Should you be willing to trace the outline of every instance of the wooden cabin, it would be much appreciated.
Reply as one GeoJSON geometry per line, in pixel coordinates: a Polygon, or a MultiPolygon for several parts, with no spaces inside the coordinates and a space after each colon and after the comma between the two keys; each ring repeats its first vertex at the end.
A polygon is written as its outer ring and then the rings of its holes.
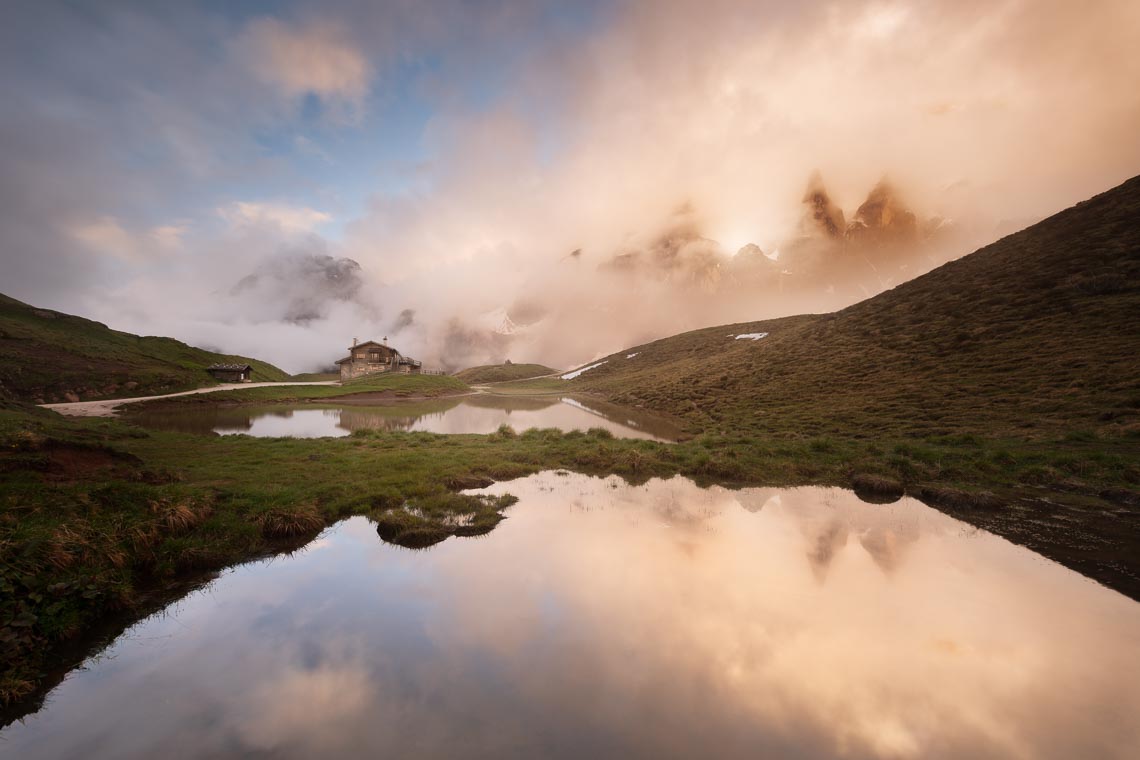
{"type": "Polygon", "coordinates": [[[419,374],[422,368],[422,362],[401,355],[395,348],[388,346],[386,337],[382,343],[370,340],[362,343],[355,342],[349,350],[349,356],[336,362],[340,370],[340,377],[342,381],[366,375],[387,372],[399,372],[407,374],[419,374]]]}
{"type": "Polygon", "coordinates": [[[206,371],[215,379],[221,382],[238,383],[244,383],[251,382],[252,370],[252,366],[248,364],[213,364],[206,368],[206,371]]]}

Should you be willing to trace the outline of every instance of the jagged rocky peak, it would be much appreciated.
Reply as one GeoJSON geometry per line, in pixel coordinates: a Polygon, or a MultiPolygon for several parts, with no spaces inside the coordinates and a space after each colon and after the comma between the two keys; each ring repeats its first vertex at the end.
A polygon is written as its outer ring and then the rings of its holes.
{"type": "Polygon", "coordinates": [[[363,284],[362,268],[355,260],[305,252],[284,252],[264,261],[250,274],[239,280],[229,291],[232,296],[242,297],[262,305],[266,311],[277,312],[266,316],[294,323],[305,324],[325,316],[331,304],[336,301],[351,301],[357,298],[363,284]]]}
{"type": "Polygon", "coordinates": [[[766,254],[763,251],[760,247],[753,243],[749,243],[740,248],[734,256],[729,261],[730,266],[737,269],[758,267],[764,269],[777,267],[776,262],[766,254]]]}
{"type": "Polygon", "coordinates": [[[649,244],[649,252],[651,257],[658,266],[671,267],[681,258],[685,248],[696,242],[704,240],[695,210],[690,202],[686,201],[674,211],[664,227],[649,244]]]}
{"type": "Polygon", "coordinates": [[[802,200],[806,207],[803,226],[806,234],[813,236],[821,234],[827,238],[838,239],[844,235],[846,228],[844,213],[831,199],[825,187],[820,173],[817,171],[812,174],[802,200]]]}
{"type": "Polygon", "coordinates": [[[739,249],[736,254],[727,261],[726,270],[730,276],[739,282],[746,282],[758,279],[765,279],[776,273],[778,266],[776,262],[764,253],[760,247],[753,243],[749,243],[739,249]]]}
{"type": "Polygon", "coordinates": [[[879,242],[911,242],[917,238],[918,228],[916,215],[902,202],[893,186],[884,178],[872,189],[864,202],[857,210],[847,230],[848,236],[854,238],[865,238],[879,242]]]}

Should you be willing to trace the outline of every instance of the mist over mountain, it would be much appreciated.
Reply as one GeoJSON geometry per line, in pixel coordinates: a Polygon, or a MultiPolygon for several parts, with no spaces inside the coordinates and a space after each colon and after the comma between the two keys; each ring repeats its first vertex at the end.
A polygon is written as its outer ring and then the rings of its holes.
{"type": "Polygon", "coordinates": [[[819,172],[812,174],[802,198],[802,216],[792,235],[768,252],[751,242],[734,251],[706,234],[700,211],[691,203],[681,203],[662,222],[657,231],[632,238],[625,246],[611,251],[582,248],[542,264],[503,305],[465,318],[451,317],[442,331],[421,336],[427,343],[418,348],[429,360],[450,369],[523,357],[555,366],[572,366],[625,346],[712,324],[839,308],[913,278],[989,239],[968,236],[956,225],[934,214],[921,216],[910,208],[901,192],[885,179],[875,184],[848,217],[831,197],[819,172]]]}
{"type": "Polygon", "coordinates": [[[233,298],[271,306],[270,314],[276,313],[276,319],[305,326],[328,316],[331,303],[357,301],[364,283],[359,263],[350,259],[310,253],[285,253],[263,262],[250,274],[239,280],[228,293],[233,298]]]}

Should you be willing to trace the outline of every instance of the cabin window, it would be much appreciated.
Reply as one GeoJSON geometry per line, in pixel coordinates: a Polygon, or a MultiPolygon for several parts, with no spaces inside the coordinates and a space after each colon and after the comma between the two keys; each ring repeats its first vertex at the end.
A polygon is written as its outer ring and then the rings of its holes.
{"type": "Polygon", "coordinates": [[[381,357],[379,352],[372,352],[370,355],[370,362],[380,362],[381,357]]]}

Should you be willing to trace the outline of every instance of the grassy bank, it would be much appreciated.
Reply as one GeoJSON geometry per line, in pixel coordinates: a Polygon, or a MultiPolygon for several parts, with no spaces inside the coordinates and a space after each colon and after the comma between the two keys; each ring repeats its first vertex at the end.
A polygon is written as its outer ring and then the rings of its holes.
{"type": "Polygon", "coordinates": [[[496,383],[491,386],[491,392],[504,395],[568,395],[576,390],[567,382],[555,376],[496,383]]]}
{"type": "Polygon", "coordinates": [[[622,476],[632,481],[681,474],[705,483],[773,485],[826,484],[855,487],[870,501],[893,500],[906,491],[982,527],[1002,533],[1136,597],[1140,595],[1136,563],[1140,537],[1133,505],[1139,451],[1108,448],[1096,437],[1033,442],[952,436],[922,440],[859,441],[821,437],[779,441],[706,434],[677,445],[615,439],[607,432],[503,431],[487,436],[367,432],[336,440],[216,438],[141,430],[115,419],[68,420],[46,412],[0,411],[0,613],[3,653],[0,699],[16,700],[33,692],[54,652],[108,615],[146,609],[154,589],[186,575],[220,568],[314,535],[324,526],[347,515],[365,514],[375,521],[380,538],[411,547],[427,546],[451,535],[471,535],[493,529],[509,501],[485,502],[457,491],[553,468],[622,476]]]}
{"type": "Polygon", "coordinates": [[[486,384],[528,379],[555,374],[559,371],[540,364],[517,364],[486,365],[468,368],[453,375],[467,384],[486,384]]]}

